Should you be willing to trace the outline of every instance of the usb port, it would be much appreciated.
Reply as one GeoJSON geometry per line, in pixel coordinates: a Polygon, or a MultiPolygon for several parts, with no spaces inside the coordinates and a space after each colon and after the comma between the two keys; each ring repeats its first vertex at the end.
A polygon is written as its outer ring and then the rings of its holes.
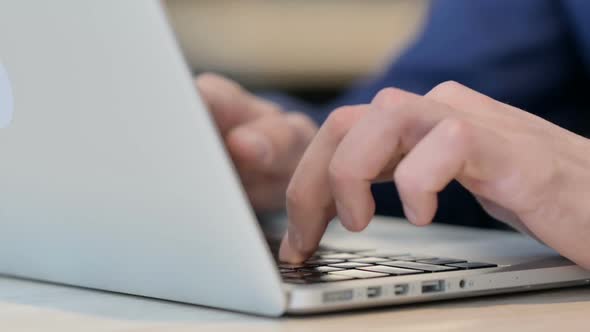
{"type": "Polygon", "coordinates": [[[380,297],[382,292],[382,288],[380,287],[368,287],[367,290],[367,298],[375,298],[380,297]]]}
{"type": "Polygon", "coordinates": [[[397,296],[405,295],[407,294],[409,289],[409,285],[407,284],[398,284],[394,286],[394,294],[397,296]]]}
{"type": "Polygon", "coordinates": [[[445,289],[445,285],[444,280],[436,280],[434,281],[426,281],[422,283],[422,292],[423,294],[428,293],[432,293],[443,292],[445,289]]]}

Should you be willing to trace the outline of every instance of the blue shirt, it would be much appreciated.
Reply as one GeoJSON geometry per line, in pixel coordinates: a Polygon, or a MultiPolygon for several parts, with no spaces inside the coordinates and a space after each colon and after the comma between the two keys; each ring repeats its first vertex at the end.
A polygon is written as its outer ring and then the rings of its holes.
{"type": "MultiPolygon", "coordinates": [[[[310,108],[291,100],[281,99],[287,108],[303,109],[319,123],[323,122],[331,110],[341,105],[368,103],[381,88],[396,87],[422,95],[443,81],[454,80],[502,102],[510,104],[538,115],[570,130],[585,136],[590,135],[590,102],[585,93],[590,75],[590,0],[435,0],[431,5],[425,25],[417,40],[379,76],[371,80],[358,83],[330,104],[322,107],[310,108]]],[[[487,227],[503,227],[487,215],[471,195],[457,183],[453,183],[439,195],[440,203],[435,220],[458,224],[487,227]]],[[[377,204],[377,213],[398,216],[404,215],[393,184],[374,185],[373,190],[377,204]]]]}

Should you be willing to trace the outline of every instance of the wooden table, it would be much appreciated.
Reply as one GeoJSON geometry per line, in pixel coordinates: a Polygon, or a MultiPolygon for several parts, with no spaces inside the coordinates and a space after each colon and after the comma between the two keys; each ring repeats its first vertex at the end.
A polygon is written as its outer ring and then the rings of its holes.
{"type": "MultiPolygon", "coordinates": [[[[587,331],[590,324],[590,288],[578,288],[488,297],[415,305],[302,317],[265,318],[189,305],[131,296],[8,278],[0,278],[0,331],[86,331],[127,331],[131,332],[158,331],[258,331],[323,331],[467,331],[471,332],[526,331],[587,331]]],[[[382,218],[371,225],[365,234],[351,236],[359,246],[365,245],[370,237],[385,238],[403,233],[408,226],[400,225],[382,218]]],[[[424,230],[424,236],[433,242],[432,248],[440,247],[443,242],[436,243],[437,238],[452,237],[453,227],[433,226],[424,230]]]]}
{"type": "Polygon", "coordinates": [[[207,70],[225,73],[249,86],[294,88],[327,87],[331,88],[345,86],[353,79],[379,71],[383,64],[402,50],[417,31],[427,8],[428,0],[337,0],[290,1],[278,0],[166,0],[171,20],[183,50],[191,66],[197,71],[207,70]]]}

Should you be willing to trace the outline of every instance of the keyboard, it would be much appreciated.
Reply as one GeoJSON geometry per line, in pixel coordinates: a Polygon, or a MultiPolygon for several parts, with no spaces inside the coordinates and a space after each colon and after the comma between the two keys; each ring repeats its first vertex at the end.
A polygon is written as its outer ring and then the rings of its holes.
{"type": "Polygon", "coordinates": [[[271,246],[275,255],[280,273],[284,282],[292,284],[308,284],[343,281],[358,279],[362,279],[432,273],[490,268],[498,267],[496,264],[490,263],[469,261],[462,259],[394,253],[380,252],[372,250],[338,250],[322,247],[311,257],[302,264],[290,264],[278,261],[278,248],[271,246]]]}

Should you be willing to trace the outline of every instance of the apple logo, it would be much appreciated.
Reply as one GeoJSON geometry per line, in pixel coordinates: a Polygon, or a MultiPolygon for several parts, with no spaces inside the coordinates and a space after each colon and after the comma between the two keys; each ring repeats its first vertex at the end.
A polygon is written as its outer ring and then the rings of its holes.
{"type": "Polygon", "coordinates": [[[5,128],[9,126],[12,120],[13,113],[14,103],[11,84],[9,80],[7,71],[0,61],[0,128],[5,128]]]}

